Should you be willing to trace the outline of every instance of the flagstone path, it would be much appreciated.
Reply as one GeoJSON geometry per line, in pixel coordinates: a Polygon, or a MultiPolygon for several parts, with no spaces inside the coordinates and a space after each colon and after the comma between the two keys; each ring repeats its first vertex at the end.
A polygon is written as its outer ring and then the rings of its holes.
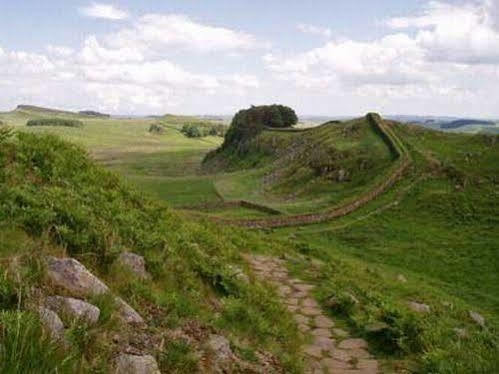
{"type": "Polygon", "coordinates": [[[306,358],[306,373],[361,374],[372,374],[379,373],[378,361],[371,356],[367,349],[367,342],[362,339],[351,337],[349,332],[335,327],[334,321],[324,313],[311,294],[314,286],[297,279],[291,278],[285,265],[285,261],[278,258],[260,255],[245,256],[251,267],[258,277],[274,285],[289,310],[293,315],[301,332],[307,336],[309,342],[304,348],[304,354],[306,358]]]}

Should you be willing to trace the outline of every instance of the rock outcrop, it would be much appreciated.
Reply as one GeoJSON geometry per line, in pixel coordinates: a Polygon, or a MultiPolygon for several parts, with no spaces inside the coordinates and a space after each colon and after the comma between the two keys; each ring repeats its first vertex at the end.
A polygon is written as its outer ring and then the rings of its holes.
{"type": "Polygon", "coordinates": [[[52,339],[56,341],[64,341],[64,327],[63,323],[57,314],[53,311],[44,307],[39,307],[38,310],[40,320],[44,328],[49,332],[52,339]]]}
{"type": "MultiPolygon", "coordinates": [[[[76,260],[71,258],[60,258],[50,257],[48,260],[48,276],[52,283],[56,286],[63,289],[68,292],[73,296],[83,298],[110,292],[109,288],[99,279],[90,272],[86,267],[76,260]]],[[[125,322],[133,324],[140,324],[144,322],[141,316],[129,305],[122,298],[114,297],[121,317],[125,322]]]]}
{"type": "Polygon", "coordinates": [[[85,321],[90,324],[94,324],[98,321],[100,314],[100,310],[95,306],[86,302],[81,300],[68,297],[56,296],[51,296],[46,299],[46,306],[53,311],[63,315],[67,315],[74,319],[81,319],[85,321]]]}
{"type": "Polygon", "coordinates": [[[158,367],[157,363],[154,357],[150,355],[143,355],[141,356],[122,353],[117,357],[116,362],[116,374],[161,374],[158,367]]]}
{"type": "Polygon", "coordinates": [[[145,261],[143,257],[134,253],[130,252],[124,252],[119,255],[118,260],[117,259],[118,264],[129,270],[136,276],[140,279],[149,279],[150,275],[147,272],[145,266],[145,261]]]}
{"type": "Polygon", "coordinates": [[[70,292],[73,296],[86,297],[109,292],[109,288],[101,281],[91,273],[77,260],[70,258],[60,258],[50,257],[48,260],[48,266],[47,273],[49,278],[54,285],[70,292]]]}

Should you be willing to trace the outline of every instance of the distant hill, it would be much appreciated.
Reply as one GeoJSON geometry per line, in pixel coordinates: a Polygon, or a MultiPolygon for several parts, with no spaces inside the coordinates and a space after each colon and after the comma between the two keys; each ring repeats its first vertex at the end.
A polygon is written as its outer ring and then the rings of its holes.
{"type": "Polygon", "coordinates": [[[42,107],[31,105],[27,105],[21,104],[23,105],[18,105],[15,110],[19,111],[40,112],[45,113],[62,114],[77,115],[77,113],[69,111],[54,109],[42,107]]]}
{"type": "Polygon", "coordinates": [[[494,122],[482,120],[466,119],[459,119],[461,120],[456,120],[451,122],[445,123],[440,126],[443,129],[454,129],[466,126],[480,125],[483,126],[492,126],[492,128],[495,124],[494,122]]]}
{"type": "Polygon", "coordinates": [[[96,111],[88,110],[84,110],[86,111],[79,111],[78,114],[87,116],[96,117],[108,118],[112,117],[108,114],[104,114],[96,111]]]}

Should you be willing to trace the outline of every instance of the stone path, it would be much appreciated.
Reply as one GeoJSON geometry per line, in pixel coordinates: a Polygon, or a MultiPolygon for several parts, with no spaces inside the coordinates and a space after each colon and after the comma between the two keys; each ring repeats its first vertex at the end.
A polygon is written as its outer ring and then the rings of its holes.
{"type": "Polygon", "coordinates": [[[311,294],[314,286],[290,277],[284,261],[277,258],[259,255],[245,256],[252,268],[259,278],[276,286],[279,293],[288,309],[294,316],[300,330],[308,337],[309,343],[304,348],[304,353],[307,359],[306,364],[306,372],[316,374],[320,373],[355,374],[371,374],[378,373],[378,361],[373,359],[367,350],[367,343],[364,339],[352,338],[348,332],[335,327],[333,320],[324,314],[320,307],[311,294]]]}

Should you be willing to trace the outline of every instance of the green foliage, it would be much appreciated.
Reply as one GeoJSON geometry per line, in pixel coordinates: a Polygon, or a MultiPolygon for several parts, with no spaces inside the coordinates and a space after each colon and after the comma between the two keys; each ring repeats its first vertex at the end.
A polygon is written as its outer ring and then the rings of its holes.
{"type": "Polygon", "coordinates": [[[164,126],[158,123],[154,123],[150,125],[149,132],[155,134],[162,134],[166,131],[165,130],[164,126]]]}
{"type": "Polygon", "coordinates": [[[32,119],[27,122],[26,126],[30,127],[39,126],[46,126],[67,127],[83,127],[84,125],[82,121],[72,119],[52,118],[43,118],[41,119],[32,119]]]}
{"type": "Polygon", "coordinates": [[[28,312],[8,311],[0,311],[0,373],[4,374],[19,373],[75,373],[75,360],[73,356],[65,352],[44,332],[38,319],[32,314],[28,312]]]}
{"type": "Polygon", "coordinates": [[[181,132],[186,136],[192,138],[199,138],[203,136],[203,134],[199,127],[194,125],[186,124],[182,126],[181,132]]]}
{"type": "Polygon", "coordinates": [[[172,373],[181,373],[190,374],[198,371],[198,359],[196,355],[192,350],[188,343],[181,340],[179,341],[172,340],[167,342],[162,352],[160,353],[158,362],[160,370],[163,372],[172,373]]]}
{"type": "Polygon", "coordinates": [[[265,127],[284,128],[293,126],[298,122],[298,118],[293,109],[280,105],[272,105],[268,106],[252,106],[251,108],[239,111],[234,117],[230,127],[225,137],[222,149],[230,147],[240,148],[244,152],[244,144],[260,133],[265,127]]]}

